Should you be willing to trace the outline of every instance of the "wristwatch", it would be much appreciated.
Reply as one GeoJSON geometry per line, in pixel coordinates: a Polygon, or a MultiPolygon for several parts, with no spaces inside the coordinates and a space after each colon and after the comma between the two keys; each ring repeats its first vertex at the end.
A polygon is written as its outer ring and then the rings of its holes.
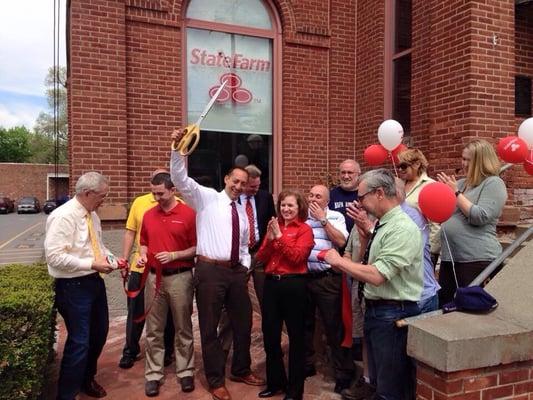
{"type": "Polygon", "coordinates": [[[461,190],[457,190],[455,193],[455,195],[456,197],[463,192],[459,191],[461,190]]]}
{"type": "Polygon", "coordinates": [[[320,219],[320,221],[319,221],[322,226],[324,227],[326,226],[328,221],[327,220],[326,218],[322,218],[324,219],[320,219]]]}

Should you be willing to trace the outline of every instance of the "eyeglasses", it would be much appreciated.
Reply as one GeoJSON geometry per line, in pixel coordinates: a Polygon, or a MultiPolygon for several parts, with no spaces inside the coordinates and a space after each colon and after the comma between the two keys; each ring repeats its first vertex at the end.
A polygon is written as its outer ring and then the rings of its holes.
{"type": "Polygon", "coordinates": [[[376,189],[372,189],[374,190],[370,190],[363,194],[358,194],[358,201],[361,202],[364,200],[364,197],[376,191],[376,189]]]}
{"type": "Polygon", "coordinates": [[[405,170],[411,166],[411,164],[407,163],[401,163],[398,165],[398,169],[403,170],[405,170]]]}

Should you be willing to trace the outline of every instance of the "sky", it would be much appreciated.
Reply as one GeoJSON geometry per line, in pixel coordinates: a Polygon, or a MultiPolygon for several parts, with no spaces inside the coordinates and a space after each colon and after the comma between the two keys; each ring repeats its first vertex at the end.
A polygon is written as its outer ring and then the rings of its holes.
{"type": "MultiPolygon", "coordinates": [[[[39,112],[48,110],[45,94],[44,80],[49,67],[53,66],[54,16],[54,0],[0,0],[0,126],[7,128],[22,125],[32,129],[39,112]]],[[[55,0],[61,5],[60,22],[60,65],[66,66],[65,45],[65,8],[66,0],[55,0]]]]}

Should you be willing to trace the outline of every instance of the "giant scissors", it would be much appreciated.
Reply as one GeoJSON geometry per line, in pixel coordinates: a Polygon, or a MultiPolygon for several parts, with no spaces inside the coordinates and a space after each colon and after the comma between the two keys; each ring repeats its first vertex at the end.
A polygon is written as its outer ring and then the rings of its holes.
{"type": "Polygon", "coordinates": [[[192,153],[198,145],[200,138],[200,125],[207,115],[227,83],[226,79],[220,86],[206,106],[197,121],[193,124],[189,125],[183,129],[182,137],[177,144],[175,140],[172,143],[171,147],[173,151],[178,151],[182,156],[186,156],[192,153]]]}

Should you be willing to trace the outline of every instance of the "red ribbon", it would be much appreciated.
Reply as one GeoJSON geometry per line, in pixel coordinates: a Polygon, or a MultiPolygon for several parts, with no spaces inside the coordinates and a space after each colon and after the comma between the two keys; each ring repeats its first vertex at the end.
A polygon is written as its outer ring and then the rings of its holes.
{"type": "MultiPolygon", "coordinates": [[[[132,299],[137,297],[144,288],[146,284],[147,279],[149,272],[149,267],[145,266],[141,279],[140,285],[139,289],[135,290],[127,290],[127,282],[130,270],[129,268],[129,264],[127,260],[118,260],[117,262],[121,275],[123,279],[123,285],[124,291],[127,297],[132,299]]],[[[147,310],[145,306],[145,312],[140,316],[134,318],[133,320],[136,324],[145,320],[151,309],[155,299],[159,294],[160,289],[161,285],[162,273],[162,268],[160,264],[156,268],[156,273],[155,292],[152,300],[147,310]]]]}

